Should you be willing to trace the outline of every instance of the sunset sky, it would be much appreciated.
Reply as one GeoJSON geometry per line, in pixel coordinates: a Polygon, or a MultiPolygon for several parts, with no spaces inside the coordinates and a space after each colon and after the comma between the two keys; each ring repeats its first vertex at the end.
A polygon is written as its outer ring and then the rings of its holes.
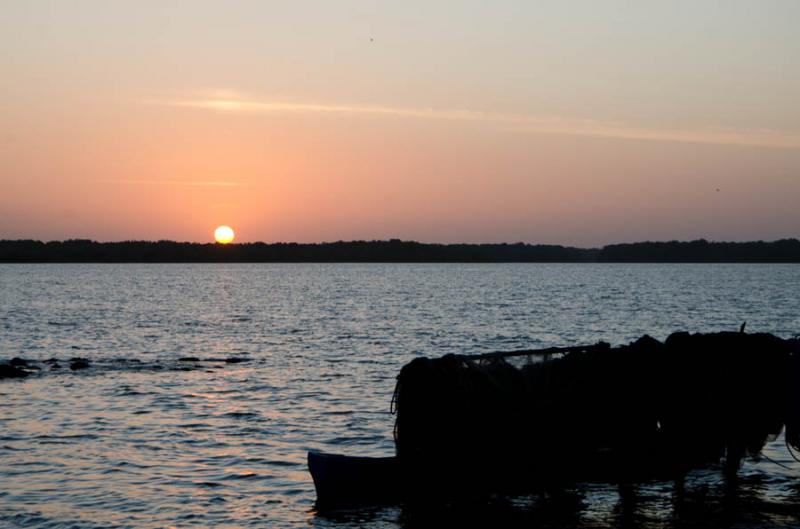
{"type": "Polygon", "coordinates": [[[319,241],[398,238],[432,242],[538,242],[591,246],[624,241],[682,239],[749,240],[800,237],[800,1],[753,1],[387,2],[17,1],[0,4],[0,238],[211,241],[215,227],[224,223],[236,229],[237,241],[319,241]]]}

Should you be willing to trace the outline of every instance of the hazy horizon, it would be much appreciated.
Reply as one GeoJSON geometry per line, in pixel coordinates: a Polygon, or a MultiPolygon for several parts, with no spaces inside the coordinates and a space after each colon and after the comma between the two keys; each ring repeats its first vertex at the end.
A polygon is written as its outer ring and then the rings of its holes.
{"type": "MultiPolygon", "coordinates": [[[[279,244],[318,245],[325,245],[345,243],[384,243],[397,241],[405,243],[432,245],[511,245],[524,244],[534,246],[560,246],[582,250],[588,250],[601,249],[606,246],[647,244],[678,243],[682,244],[702,241],[713,244],[729,244],[772,243],[789,240],[794,241],[800,240],[795,236],[775,239],[729,240],[718,240],[701,238],[688,240],[677,240],[679,239],[620,241],[591,246],[572,245],[555,242],[497,241],[493,242],[487,241],[469,242],[465,241],[445,242],[391,238],[387,239],[349,239],[306,241],[278,240],[272,241],[255,240],[251,241],[233,241],[224,245],[234,246],[238,244],[258,244],[275,245],[279,244]]],[[[88,241],[101,244],[137,243],[146,243],[153,244],[158,243],[195,244],[218,244],[211,240],[201,241],[162,239],[127,239],[105,240],[77,237],[72,237],[65,239],[33,239],[29,238],[17,239],[0,239],[0,243],[11,242],[30,241],[44,243],[63,243],[73,241],[88,241]]]]}
{"type": "Polygon", "coordinates": [[[216,225],[227,224],[236,230],[236,242],[306,242],[398,239],[442,243],[520,242],[588,247],[624,242],[708,239],[722,241],[775,240],[800,236],[800,32],[800,3],[792,1],[607,2],[460,4],[410,2],[390,6],[350,0],[334,4],[185,1],[155,4],[84,1],[58,3],[8,2],[0,8],[0,217],[0,239],[172,240],[209,243],[216,225]]]}

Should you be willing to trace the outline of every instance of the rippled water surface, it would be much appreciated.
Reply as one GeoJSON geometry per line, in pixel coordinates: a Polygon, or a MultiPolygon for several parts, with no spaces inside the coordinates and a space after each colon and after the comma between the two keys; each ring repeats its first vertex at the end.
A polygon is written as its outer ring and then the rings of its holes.
{"type": "Polygon", "coordinates": [[[646,333],[662,340],[674,330],[708,331],[735,330],[745,320],[749,329],[790,337],[800,332],[800,265],[391,265],[270,265],[149,265],[0,265],[0,360],[15,357],[38,361],[39,373],[22,380],[0,380],[0,527],[139,528],[184,527],[406,527],[460,523],[593,527],[625,524],[656,527],[702,525],[703,513],[711,513],[725,526],[795,526],[800,524],[799,468],[778,440],[766,451],[770,459],[745,464],[740,488],[732,490],[713,469],[690,477],[678,504],[673,484],[657,483],[643,487],[634,506],[622,503],[615,487],[583,486],[559,495],[503,499],[485,506],[443,506],[440,512],[413,513],[397,505],[321,516],[314,511],[314,490],[304,462],[308,449],[374,455],[393,452],[389,403],[398,369],[413,357],[607,341],[618,345],[646,333]],[[71,357],[87,358],[92,367],[75,372],[68,368],[71,357]]]}

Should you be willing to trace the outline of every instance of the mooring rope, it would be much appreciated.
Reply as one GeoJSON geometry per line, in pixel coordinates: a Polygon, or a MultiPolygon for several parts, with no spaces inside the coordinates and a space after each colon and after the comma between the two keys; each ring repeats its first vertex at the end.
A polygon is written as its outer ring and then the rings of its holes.
{"type": "MultiPolygon", "coordinates": [[[[790,467],[786,465],[774,460],[765,454],[761,453],[758,457],[764,459],[787,470],[795,470],[790,467]]],[[[796,461],[800,462],[800,460],[797,460],[792,453],[787,441],[787,447],[789,450],[789,452],[796,461]]],[[[754,456],[750,458],[755,462],[757,462],[757,460],[754,456]]]]}
{"type": "Polygon", "coordinates": [[[791,456],[796,462],[800,463],[800,458],[798,458],[794,451],[794,450],[788,440],[789,439],[785,437],[785,443],[788,451],[791,456]]]}

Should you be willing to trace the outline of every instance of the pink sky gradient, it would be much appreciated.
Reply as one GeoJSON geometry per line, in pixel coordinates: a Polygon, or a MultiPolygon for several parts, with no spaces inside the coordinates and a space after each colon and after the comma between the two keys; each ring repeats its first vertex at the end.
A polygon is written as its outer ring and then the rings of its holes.
{"type": "Polygon", "coordinates": [[[793,2],[570,3],[570,7],[518,2],[499,5],[406,3],[391,8],[350,1],[337,4],[302,2],[291,7],[267,2],[175,2],[168,5],[94,2],[18,3],[0,8],[0,215],[0,238],[125,240],[129,239],[210,241],[217,224],[232,225],[239,241],[319,241],[398,238],[432,242],[540,242],[591,246],[622,241],[707,238],[719,241],[800,237],[800,38],[791,21],[800,20],[800,4],[793,2]]]}

